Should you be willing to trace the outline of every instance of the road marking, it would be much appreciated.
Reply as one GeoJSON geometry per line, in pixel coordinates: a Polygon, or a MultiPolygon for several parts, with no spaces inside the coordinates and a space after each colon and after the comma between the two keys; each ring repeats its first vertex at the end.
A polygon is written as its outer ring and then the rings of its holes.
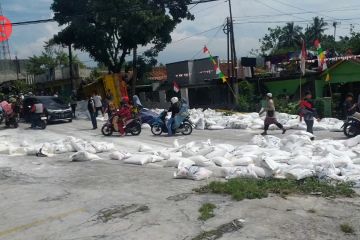
{"type": "Polygon", "coordinates": [[[79,208],[81,209],[77,209],[67,212],[52,216],[49,217],[44,219],[35,221],[30,223],[18,226],[2,231],[0,231],[0,237],[4,237],[4,236],[17,233],[28,229],[34,227],[44,224],[50,221],[58,220],[77,213],[85,212],[85,209],[83,208],[79,208]]]}

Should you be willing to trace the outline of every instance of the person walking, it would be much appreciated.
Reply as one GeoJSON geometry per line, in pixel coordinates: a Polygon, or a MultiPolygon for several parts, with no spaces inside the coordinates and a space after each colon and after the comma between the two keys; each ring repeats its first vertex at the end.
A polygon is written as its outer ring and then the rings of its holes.
{"type": "Polygon", "coordinates": [[[88,99],[88,109],[90,116],[93,127],[93,130],[97,129],[97,128],[96,111],[94,98],[91,95],[88,99]]]}
{"type": "MultiPolygon", "coordinates": [[[[316,118],[319,122],[320,120],[316,110],[311,100],[312,99],[312,95],[311,92],[306,92],[305,95],[304,99],[300,102],[300,121],[301,123],[304,118],[307,128],[307,132],[313,134],[314,118],[316,118]]],[[[314,138],[315,137],[311,137],[312,142],[314,138]]]]}
{"type": "Polygon", "coordinates": [[[100,95],[96,92],[94,92],[93,97],[95,105],[95,111],[96,109],[95,114],[97,118],[99,114],[99,112],[100,110],[103,116],[104,116],[103,108],[102,99],[100,95]]]}
{"type": "Polygon", "coordinates": [[[272,93],[268,93],[266,96],[267,100],[267,103],[265,108],[259,112],[260,117],[265,111],[266,113],[266,117],[264,123],[264,131],[261,135],[265,136],[270,126],[270,125],[274,124],[279,128],[282,130],[282,134],[286,134],[286,130],[283,126],[283,125],[278,122],[275,115],[275,107],[272,93]]]}

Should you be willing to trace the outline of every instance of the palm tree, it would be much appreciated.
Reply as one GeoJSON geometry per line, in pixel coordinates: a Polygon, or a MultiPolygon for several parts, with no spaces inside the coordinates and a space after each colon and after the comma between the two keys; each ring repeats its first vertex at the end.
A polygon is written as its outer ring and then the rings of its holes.
{"type": "Polygon", "coordinates": [[[321,41],[324,35],[325,30],[327,30],[328,23],[324,21],[324,19],[323,18],[315,17],[314,19],[313,17],[313,22],[308,28],[307,26],[305,34],[306,36],[307,44],[313,45],[314,41],[318,39],[319,40],[321,41]]]}
{"type": "Polygon", "coordinates": [[[289,22],[282,28],[282,32],[280,37],[279,38],[279,47],[282,48],[298,48],[302,35],[302,27],[295,25],[294,22],[289,22]]]}

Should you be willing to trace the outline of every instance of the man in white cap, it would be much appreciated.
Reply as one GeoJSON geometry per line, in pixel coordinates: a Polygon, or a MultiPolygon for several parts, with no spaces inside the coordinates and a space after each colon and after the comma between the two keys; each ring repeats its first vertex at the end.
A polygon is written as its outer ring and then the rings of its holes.
{"type": "Polygon", "coordinates": [[[261,115],[266,111],[266,117],[264,123],[264,131],[262,134],[263,136],[266,135],[270,125],[274,124],[279,127],[282,131],[282,134],[285,134],[286,130],[283,126],[283,125],[278,122],[275,116],[275,107],[272,93],[268,93],[267,96],[267,104],[265,108],[258,114],[261,115]]]}

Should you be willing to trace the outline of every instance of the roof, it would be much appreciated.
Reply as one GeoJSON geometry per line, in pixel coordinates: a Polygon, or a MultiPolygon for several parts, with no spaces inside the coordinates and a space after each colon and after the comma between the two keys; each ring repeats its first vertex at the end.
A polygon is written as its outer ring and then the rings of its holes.
{"type": "Polygon", "coordinates": [[[149,80],[156,81],[166,81],[167,79],[167,70],[165,66],[163,67],[158,67],[152,68],[154,69],[150,72],[149,76],[149,80]]]}

